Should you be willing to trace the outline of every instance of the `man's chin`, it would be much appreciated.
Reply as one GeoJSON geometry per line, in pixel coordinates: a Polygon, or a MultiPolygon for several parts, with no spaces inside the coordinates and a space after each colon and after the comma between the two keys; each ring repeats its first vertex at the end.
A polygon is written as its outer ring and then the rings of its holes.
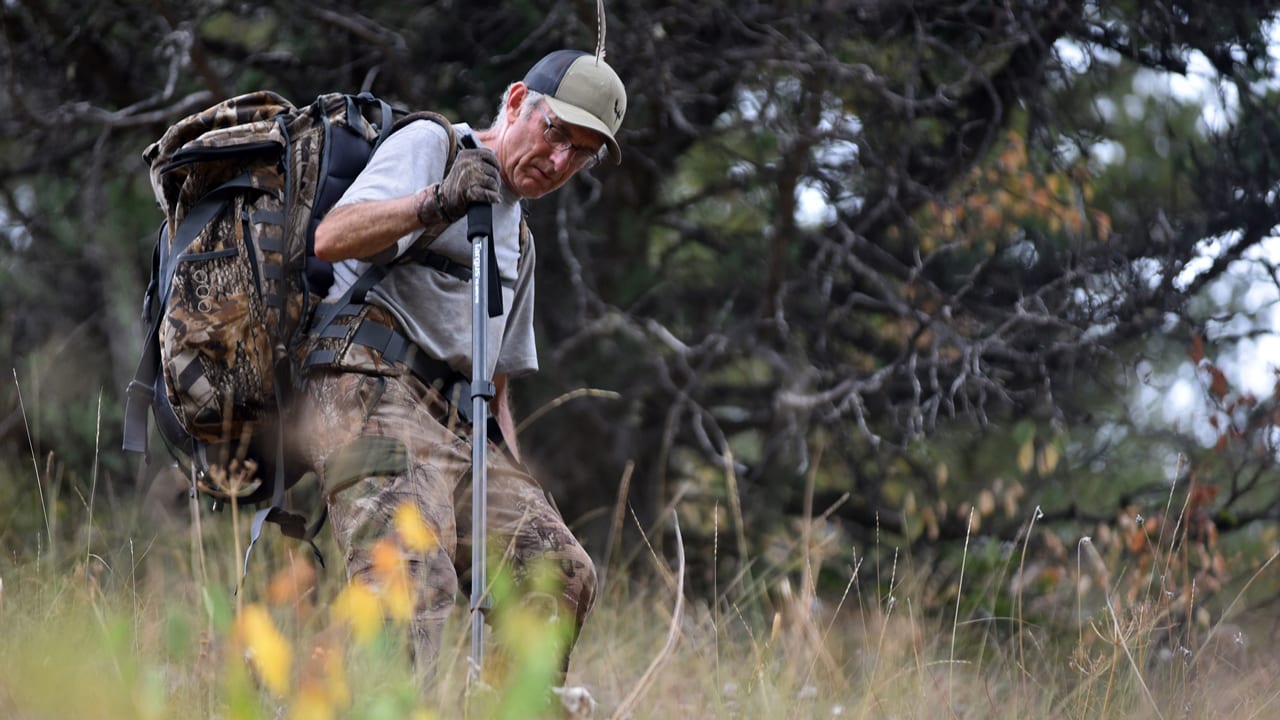
{"type": "Polygon", "coordinates": [[[521,181],[515,185],[515,192],[524,199],[537,199],[557,190],[563,185],[565,181],[557,181],[550,176],[540,172],[535,169],[531,169],[527,172],[521,174],[521,181]]]}
{"type": "Polygon", "coordinates": [[[540,198],[556,188],[548,189],[545,184],[534,182],[527,182],[516,188],[516,193],[523,199],[532,200],[540,198]]]}

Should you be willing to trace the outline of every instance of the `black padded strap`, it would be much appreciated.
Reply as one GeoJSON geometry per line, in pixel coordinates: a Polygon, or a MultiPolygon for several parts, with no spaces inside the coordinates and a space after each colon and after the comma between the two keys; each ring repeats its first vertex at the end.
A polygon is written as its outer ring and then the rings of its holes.
{"type": "MultiPolygon", "coordinates": [[[[405,253],[403,258],[448,274],[464,282],[470,282],[472,277],[472,271],[470,266],[456,261],[444,255],[425,248],[419,248],[415,246],[405,253]]],[[[502,286],[513,289],[516,281],[503,278],[500,282],[502,286]]],[[[498,301],[499,307],[501,307],[501,298],[499,294],[498,301]]],[[[495,275],[492,271],[491,278],[495,275]]]]}
{"type": "Polygon", "coordinates": [[[143,453],[146,461],[150,461],[148,443],[148,413],[156,395],[155,386],[160,364],[158,339],[159,315],[152,317],[153,308],[157,309],[160,268],[161,245],[165,236],[165,223],[161,223],[153,253],[151,276],[144,296],[142,318],[146,330],[143,342],[141,356],[132,381],[127,385],[122,447],[124,451],[143,453]]]}
{"type": "Polygon", "coordinates": [[[352,310],[364,304],[367,293],[389,273],[389,267],[384,265],[371,265],[344,294],[340,299],[330,304],[321,304],[317,309],[311,328],[311,332],[324,332],[336,319],[344,314],[351,314],[352,310]]]}
{"type": "Polygon", "coordinates": [[[394,111],[387,102],[366,91],[355,95],[346,96],[347,106],[347,120],[350,125],[356,125],[356,117],[361,123],[370,124],[359,106],[377,106],[379,110],[377,137],[374,146],[374,150],[389,135],[394,125],[394,111]]]}
{"type": "MultiPolygon", "coordinates": [[[[374,350],[388,363],[402,363],[422,382],[442,392],[460,383],[466,383],[465,376],[452,368],[447,362],[432,357],[423,352],[397,329],[365,318],[354,331],[351,342],[374,350]]],[[[334,365],[339,360],[339,350],[315,350],[308,355],[304,366],[308,368],[334,365]]],[[[350,330],[349,325],[331,325],[319,331],[319,339],[344,338],[350,330]]],[[[469,397],[469,392],[462,397],[469,397]]]]}

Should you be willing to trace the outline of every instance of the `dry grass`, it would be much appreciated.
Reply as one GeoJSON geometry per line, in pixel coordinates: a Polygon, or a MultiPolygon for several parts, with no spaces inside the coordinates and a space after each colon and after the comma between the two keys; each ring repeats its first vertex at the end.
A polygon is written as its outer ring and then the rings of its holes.
{"type": "MultiPolygon", "coordinates": [[[[1255,580],[1274,586],[1280,551],[1231,573],[1214,531],[1199,511],[1211,498],[1191,487],[1179,512],[1172,502],[1144,521],[1135,511],[1071,546],[1038,523],[1040,508],[1029,511],[1019,543],[1002,546],[986,538],[967,537],[957,557],[926,563],[877,536],[873,547],[837,550],[813,506],[813,476],[806,491],[806,520],[763,557],[746,557],[728,570],[720,566],[721,507],[713,509],[711,593],[687,594],[681,521],[687,511],[679,501],[634,547],[622,547],[623,503],[613,508],[605,586],[575,652],[569,683],[589,687],[598,703],[594,717],[637,718],[1233,718],[1266,718],[1280,714],[1280,654],[1266,640],[1272,631],[1241,610],[1255,580]],[[649,542],[661,533],[667,557],[649,542]]],[[[204,718],[255,719],[545,717],[546,654],[529,650],[557,643],[534,619],[489,639],[519,638],[509,678],[524,678],[476,692],[468,665],[469,621],[460,605],[446,634],[439,676],[428,697],[419,696],[409,667],[403,622],[414,598],[390,561],[380,596],[343,583],[339,567],[318,572],[306,552],[273,534],[260,548],[242,586],[240,524],[233,513],[210,517],[190,501],[185,515],[139,505],[96,504],[97,468],[80,504],[65,502],[61,471],[51,455],[42,470],[36,462],[29,529],[36,551],[0,560],[0,718],[204,718]]],[[[730,458],[726,456],[728,512],[739,553],[748,548],[730,458]]],[[[402,543],[419,546],[435,541],[415,517],[396,517],[402,543]]],[[[13,545],[16,531],[0,527],[0,541],[13,545]]],[[[324,554],[336,562],[340,555],[326,536],[324,554]]]]}
{"type": "MultiPolygon", "coordinates": [[[[1077,547],[1076,632],[1058,636],[1022,615],[1033,602],[1015,581],[1026,565],[1025,544],[1011,553],[1000,582],[957,576],[953,598],[940,608],[930,579],[886,547],[878,584],[862,555],[845,557],[845,593],[819,598],[811,571],[759,573],[770,580],[713,603],[680,597],[678,567],[645,550],[639,557],[650,567],[615,568],[578,645],[569,681],[589,687],[599,703],[595,717],[674,718],[927,718],[1270,717],[1280,710],[1280,656],[1226,608],[1215,622],[1182,624],[1167,590],[1127,597],[1103,554],[1085,540],[1077,547]],[[975,607],[1014,607],[1014,617],[990,617],[975,607]]],[[[415,695],[395,622],[369,642],[358,641],[330,608],[343,589],[337,571],[315,572],[304,553],[277,539],[264,546],[241,596],[233,597],[239,564],[231,523],[216,517],[200,526],[173,526],[132,541],[101,526],[92,537],[119,543],[50,562],[0,565],[0,718],[192,718],[455,717],[467,703],[467,622],[459,607],[435,693],[424,701],[415,695]],[[255,652],[256,675],[242,657],[255,652]],[[256,626],[244,620],[247,613],[259,613],[256,626]],[[198,544],[186,533],[203,532],[198,544]]],[[[497,717],[536,716],[527,701],[481,705],[497,717]]],[[[795,546],[797,567],[808,567],[807,531],[795,546]]]]}

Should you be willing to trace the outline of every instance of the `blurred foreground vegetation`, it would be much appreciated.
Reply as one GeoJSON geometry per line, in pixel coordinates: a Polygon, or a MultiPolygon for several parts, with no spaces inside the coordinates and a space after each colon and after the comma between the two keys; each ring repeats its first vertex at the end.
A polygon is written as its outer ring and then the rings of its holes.
{"type": "MultiPolygon", "coordinates": [[[[972,539],[945,578],[931,574],[905,547],[827,548],[818,520],[805,526],[789,548],[756,560],[747,591],[710,600],[687,596],[678,559],[662,560],[645,548],[611,570],[575,654],[568,682],[588,688],[597,703],[593,717],[673,718],[968,717],[1271,717],[1277,710],[1280,667],[1272,642],[1276,615],[1254,604],[1275,594],[1258,586],[1275,576],[1276,538],[1262,538],[1273,554],[1256,570],[1235,550],[1215,571],[1223,587],[1203,590],[1207,544],[1174,540],[1174,533],[1146,522],[1123,533],[1065,543],[1029,516],[1027,541],[1009,547],[972,539]],[[810,569],[821,559],[844,568],[839,592],[817,592],[810,569]]],[[[489,636],[491,644],[514,643],[503,674],[488,653],[484,687],[469,685],[467,620],[461,602],[448,629],[438,682],[426,697],[418,695],[408,660],[403,613],[412,598],[369,594],[342,582],[340,572],[316,569],[308,553],[276,541],[255,552],[252,571],[237,594],[240,549],[229,516],[199,525],[183,521],[142,529],[137,517],[100,512],[93,523],[71,511],[82,533],[30,563],[0,562],[0,714],[7,718],[348,718],[555,717],[546,695],[555,641],[533,616],[519,615],[489,636]]],[[[728,575],[715,581],[724,589],[738,580],[728,575]]],[[[402,539],[418,532],[401,522],[402,539]]]]}

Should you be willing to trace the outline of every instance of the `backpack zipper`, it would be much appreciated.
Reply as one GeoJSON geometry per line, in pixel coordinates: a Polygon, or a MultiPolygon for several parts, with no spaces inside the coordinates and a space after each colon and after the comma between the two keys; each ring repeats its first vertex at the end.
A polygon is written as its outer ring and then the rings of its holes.
{"type": "Polygon", "coordinates": [[[271,149],[278,149],[283,151],[283,144],[275,141],[262,141],[253,143],[231,146],[202,148],[180,151],[174,155],[171,161],[160,168],[159,172],[163,174],[182,166],[191,163],[222,156],[242,154],[271,149]]]}

